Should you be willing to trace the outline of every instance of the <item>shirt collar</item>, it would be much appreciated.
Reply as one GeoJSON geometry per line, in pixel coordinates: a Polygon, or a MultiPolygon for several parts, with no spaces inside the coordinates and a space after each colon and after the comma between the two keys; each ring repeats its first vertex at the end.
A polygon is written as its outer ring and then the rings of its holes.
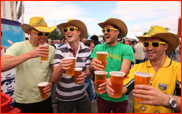
{"type": "MultiPolygon", "coordinates": [[[[164,63],[162,67],[166,67],[170,65],[172,61],[172,60],[167,57],[165,62],[164,63]]],[[[150,60],[147,61],[147,66],[149,67],[153,65],[151,63],[150,60]]]]}
{"type": "MultiPolygon", "coordinates": [[[[80,44],[80,50],[83,49],[85,49],[86,46],[81,42],[79,42],[80,44]]],[[[64,44],[69,48],[67,49],[71,49],[71,47],[69,43],[64,44]]]]}

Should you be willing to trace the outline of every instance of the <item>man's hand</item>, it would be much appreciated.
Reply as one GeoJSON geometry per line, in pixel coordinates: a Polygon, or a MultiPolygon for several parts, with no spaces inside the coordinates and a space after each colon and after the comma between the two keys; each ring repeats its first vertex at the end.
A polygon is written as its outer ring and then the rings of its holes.
{"type": "Polygon", "coordinates": [[[51,91],[52,87],[52,83],[49,82],[45,87],[43,90],[45,94],[46,93],[47,96],[51,91]]]}
{"type": "Polygon", "coordinates": [[[97,58],[93,58],[91,64],[92,68],[93,66],[94,71],[103,71],[102,67],[103,68],[105,67],[103,66],[101,61],[97,60],[97,58]]]}
{"type": "Polygon", "coordinates": [[[136,85],[134,90],[133,91],[133,96],[136,97],[142,98],[147,100],[143,101],[138,101],[138,103],[143,104],[151,105],[160,106],[168,106],[169,102],[169,96],[166,94],[162,92],[154,87],[145,85],[136,85]]]}
{"type": "Polygon", "coordinates": [[[78,84],[80,84],[84,83],[86,75],[86,74],[82,72],[82,74],[78,76],[77,80],[78,82],[78,84]]]}
{"type": "Polygon", "coordinates": [[[49,54],[49,49],[45,48],[42,48],[42,46],[38,46],[40,47],[37,47],[33,50],[29,52],[28,53],[30,57],[30,58],[43,57],[47,57],[46,54],[49,54]]]}

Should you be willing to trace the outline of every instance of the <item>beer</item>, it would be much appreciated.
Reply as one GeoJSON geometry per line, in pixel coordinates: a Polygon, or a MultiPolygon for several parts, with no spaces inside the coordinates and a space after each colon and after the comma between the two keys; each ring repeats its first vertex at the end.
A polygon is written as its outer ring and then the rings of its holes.
{"type": "Polygon", "coordinates": [[[48,83],[49,82],[42,82],[38,84],[39,89],[42,97],[42,99],[47,99],[49,97],[49,93],[47,96],[46,93],[45,94],[43,90],[48,83]]]}
{"type": "Polygon", "coordinates": [[[111,86],[110,86],[114,91],[114,95],[113,93],[112,98],[120,98],[122,95],[123,82],[125,74],[124,72],[117,71],[113,71],[111,72],[110,73],[110,78],[111,86]]]}
{"type": "Polygon", "coordinates": [[[82,68],[75,68],[74,73],[74,80],[75,84],[79,84],[77,79],[80,74],[81,76],[82,72],[82,68]]]}
{"type": "MultiPolygon", "coordinates": [[[[47,56],[47,57],[42,57],[41,55],[41,61],[47,61],[48,59],[48,55],[49,54],[42,54],[47,56]]],[[[38,45],[41,46],[41,49],[49,49],[49,46],[47,45],[38,45]]],[[[46,52],[46,51],[45,50],[45,52],[46,52]]]]}
{"type": "Polygon", "coordinates": [[[106,70],[107,56],[107,52],[96,52],[97,56],[97,59],[103,63],[101,64],[105,67],[101,69],[106,70]]]}
{"type": "MultiPolygon", "coordinates": [[[[134,86],[135,87],[135,85],[150,85],[150,81],[152,74],[144,72],[134,72],[135,77],[134,86]]],[[[140,101],[144,101],[147,99],[143,99],[136,97],[134,97],[135,100],[140,101]]],[[[136,88],[134,88],[134,89],[135,89],[136,88]]]]}
{"type": "Polygon", "coordinates": [[[73,76],[74,74],[75,65],[76,59],[75,57],[66,57],[64,58],[69,59],[73,60],[73,61],[72,65],[69,66],[70,68],[66,70],[66,75],[69,76],[73,76]]]}
{"type": "Polygon", "coordinates": [[[107,72],[105,71],[96,71],[94,72],[95,74],[95,92],[98,93],[105,91],[103,90],[98,90],[100,84],[104,83],[105,81],[106,83],[107,72]]]}

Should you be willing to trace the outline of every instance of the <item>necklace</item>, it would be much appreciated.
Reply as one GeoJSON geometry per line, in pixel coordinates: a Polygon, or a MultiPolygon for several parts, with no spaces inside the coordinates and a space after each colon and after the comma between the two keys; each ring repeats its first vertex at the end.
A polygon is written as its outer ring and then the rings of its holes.
{"type": "Polygon", "coordinates": [[[109,51],[108,46],[106,46],[109,53],[110,58],[112,59],[112,52],[115,46],[113,46],[111,52],[109,51]]]}
{"type": "MultiPolygon", "coordinates": [[[[152,86],[152,83],[156,76],[160,68],[161,62],[163,60],[161,60],[157,71],[154,76],[153,79],[150,80],[150,86],[152,86]]],[[[147,70],[149,74],[149,71],[146,63],[147,70]]],[[[155,69],[154,68],[154,70],[155,70],[155,69]]]]}

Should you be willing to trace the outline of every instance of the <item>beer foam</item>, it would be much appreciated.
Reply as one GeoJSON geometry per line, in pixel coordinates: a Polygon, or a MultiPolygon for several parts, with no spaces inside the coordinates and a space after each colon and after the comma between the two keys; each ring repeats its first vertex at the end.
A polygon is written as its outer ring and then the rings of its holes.
{"type": "Polygon", "coordinates": [[[48,82],[42,82],[38,84],[39,87],[44,86],[48,84],[48,82]]]}
{"type": "Polygon", "coordinates": [[[82,71],[83,68],[75,68],[75,71],[82,71]]]}
{"type": "Polygon", "coordinates": [[[107,75],[109,73],[105,71],[94,71],[95,74],[102,75],[107,75]]]}
{"type": "Polygon", "coordinates": [[[107,54],[109,52],[96,52],[96,54],[107,54]]]}
{"type": "Polygon", "coordinates": [[[141,72],[134,72],[135,75],[142,77],[151,77],[153,75],[151,73],[141,72]]]}
{"type": "Polygon", "coordinates": [[[119,77],[125,76],[125,73],[120,71],[114,71],[110,72],[110,75],[114,76],[119,77]]]}
{"type": "Polygon", "coordinates": [[[67,59],[77,59],[74,57],[64,57],[67,59]]]}

